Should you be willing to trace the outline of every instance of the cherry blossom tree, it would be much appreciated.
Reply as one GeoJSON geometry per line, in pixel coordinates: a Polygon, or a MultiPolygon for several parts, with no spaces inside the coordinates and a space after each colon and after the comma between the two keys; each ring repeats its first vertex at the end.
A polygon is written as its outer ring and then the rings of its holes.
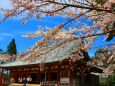
{"type": "Polygon", "coordinates": [[[22,58],[27,55],[28,58],[24,59],[27,61],[30,61],[37,56],[48,53],[50,51],[62,45],[67,43],[67,42],[76,40],[81,39],[82,41],[82,43],[78,49],[79,50],[86,50],[90,48],[90,47],[93,43],[96,37],[97,37],[104,34],[106,35],[105,37],[107,41],[111,40],[115,35],[115,0],[10,0],[12,5],[12,8],[10,9],[5,9],[1,8],[1,9],[4,13],[4,18],[0,21],[2,22],[9,18],[10,17],[18,17],[20,14],[21,16],[20,20],[24,23],[25,23],[30,19],[34,17],[39,20],[44,18],[48,16],[55,16],[57,15],[67,18],[67,22],[65,22],[54,27],[55,28],[45,27],[46,31],[43,30],[43,27],[38,27],[38,31],[37,31],[34,33],[32,33],[24,35],[26,37],[36,37],[43,36],[43,38],[36,43],[36,44],[26,51],[21,53],[16,57],[19,58],[23,57],[22,58]],[[94,25],[90,26],[85,22],[88,18],[90,20],[94,23],[92,24],[94,25]],[[65,26],[67,25],[71,25],[72,23],[73,27],[69,30],[66,30],[65,26]],[[37,49],[45,51],[38,54],[39,53],[35,51],[39,50],[37,49]],[[50,42],[52,45],[51,47],[47,46],[49,45],[50,42]],[[80,28],[77,26],[81,25],[81,27],[80,28]],[[78,35],[74,33],[76,32],[79,34],[78,35]],[[82,20],[79,20],[79,18],[82,18],[82,20]],[[77,22],[77,23],[74,22],[78,21],[77,22]]]}
{"type": "Polygon", "coordinates": [[[102,48],[97,50],[97,51],[95,55],[91,60],[89,63],[91,65],[95,65],[95,66],[103,68],[105,74],[109,75],[113,73],[114,72],[113,68],[114,70],[113,66],[115,65],[115,45],[111,45],[113,46],[111,50],[110,47],[112,46],[102,48]]]}

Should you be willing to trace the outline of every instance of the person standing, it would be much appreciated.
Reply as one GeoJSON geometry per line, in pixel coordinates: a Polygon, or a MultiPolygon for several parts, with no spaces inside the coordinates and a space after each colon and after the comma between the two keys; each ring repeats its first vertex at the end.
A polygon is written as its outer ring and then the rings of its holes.
{"type": "Polygon", "coordinates": [[[26,86],[27,81],[25,77],[23,79],[23,86],[26,86]]]}
{"type": "Polygon", "coordinates": [[[19,84],[20,83],[22,83],[22,78],[20,76],[18,79],[19,84]]]}
{"type": "Polygon", "coordinates": [[[30,75],[28,78],[27,76],[27,82],[30,83],[31,83],[32,79],[30,75]]]}

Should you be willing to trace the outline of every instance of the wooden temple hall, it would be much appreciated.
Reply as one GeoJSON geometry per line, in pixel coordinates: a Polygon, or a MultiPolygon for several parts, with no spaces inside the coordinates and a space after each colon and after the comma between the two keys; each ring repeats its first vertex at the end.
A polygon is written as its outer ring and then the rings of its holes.
{"type": "MultiPolygon", "coordinates": [[[[88,52],[83,51],[84,58],[77,60],[73,62],[70,58],[71,55],[76,56],[77,56],[77,52],[76,49],[80,44],[81,43],[77,41],[71,42],[64,45],[62,46],[64,47],[59,47],[49,52],[46,56],[45,61],[44,59],[36,59],[36,61],[31,63],[20,61],[21,60],[14,61],[0,65],[0,66],[3,70],[5,69],[10,71],[9,75],[10,79],[10,83],[23,83],[23,80],[21,79],[28,79],[28,77],[30,77],[28,82],[26,83],[39,84],[45,82],[52,82],[54,81],[60,83],[71,83],[74,79],[79,85],[82,82],[86,82],[86,85],[84,86],[99,86],[97,85],[92,85],[91,82],[93,82],[98,81],[96,77],[99,77],[91,74],[91,72],[100,73],[103,71],[93,66],[90,66],[86,65],[86,62],[89,61],[89,57],[87,53],[88,52]],[[44,60],[44,65],[41,64],[42,62],[44,60]],[[92,75],[93,77],[93,79],[92,80],[92,75]],[[41,69],[40,66],[40,64],[41,65],[41,69]],[[40,70],[43,69],[43,71],[40,70]],[[91,85],[88,84],[90,83],[91,85]]],[[[83,86],[82,83],[81,86],[83,86]]]]}

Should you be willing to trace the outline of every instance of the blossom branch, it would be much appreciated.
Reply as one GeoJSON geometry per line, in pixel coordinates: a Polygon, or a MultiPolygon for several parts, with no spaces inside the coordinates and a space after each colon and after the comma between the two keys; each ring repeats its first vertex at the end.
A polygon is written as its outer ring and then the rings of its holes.
{"type": "Polygon", "coordinates": [[[114,15],[115,11],[114,9],[108,9],[110,10],[106,9],[103,9],[96,7],[93,6],[93,7],[84,6],[71,4],[63,3],[51,1],[45,1],[48,2],[56,4],[62,5],[66,6],[64,5],[71,7],[80,8],[92,10],[100,11],[104,11],[109,13],[113,13],[114,15]]]}

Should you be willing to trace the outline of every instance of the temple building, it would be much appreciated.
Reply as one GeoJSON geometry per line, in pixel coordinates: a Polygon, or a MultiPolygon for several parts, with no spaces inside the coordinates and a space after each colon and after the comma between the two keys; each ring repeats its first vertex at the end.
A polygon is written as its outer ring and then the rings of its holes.
{"type": "MultiPolygon", "coordinates": [[[[55,81],[59,83],[70,83],[74,80],[76,80],[80,85],[81,82],[85,82],[87,84],[84,86],[99,86],[97,85],[91,85],[94,84],[92,83],[96,81],[98,82],[97,78],[96,78],[97,76],[90,74],[93,72],[98,73],[102,73],[102,70],[93,66],[89,65],[87,65],[87,63],[90,59],[87,52],[83,51],[80,53],[82,53],[84,57],[79,58],[80,56],[80,55],[77,50],[78,47],[79,49],[80,42],[78,41],[72,41],[54,49],[48,53],[46,55],[45,53],[45,58],[39,58],[39,56],[35,61],[30,63],[19,60],[14,61],[3,64],[0,65],[0,66],[4,71],[4,69],[10,71],[9,73],[10,79],[10,83],[21,83],[23,82],[19,80],[26,78],[25,79],[27,79],[29,77],[31,77],[31,79],[29,83],[39,84],[45,82],[55,81]],[[76,59],[78,60],[73,60],[76,59]],[[93,80],[92,78],[93,75],[93,80]]],[[[41,57],[44,56],[43,54],[41,57]]]]}

